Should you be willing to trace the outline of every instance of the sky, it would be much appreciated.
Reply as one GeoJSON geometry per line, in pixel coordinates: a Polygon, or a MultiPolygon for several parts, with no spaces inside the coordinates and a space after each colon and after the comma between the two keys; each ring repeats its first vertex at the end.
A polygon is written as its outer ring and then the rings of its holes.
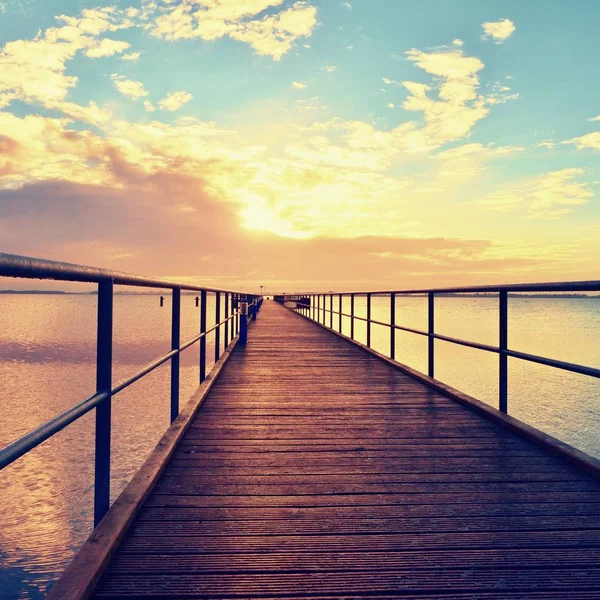
{"type": "MultiPolygon", "coordinates": [[[[83,0],[0,0],[0,251],[109,268],[221,287],[286,291],[390,289],[475,284],[599,279],[600,233],[600,43],[597,33],[600,5],[596,0],[551,3],[546,0],[421,0],[417,3],[398,0],[126,0],[109,3],[83,0]]],[[[5,280],[0,287],[19,287],[5,280]]]]}

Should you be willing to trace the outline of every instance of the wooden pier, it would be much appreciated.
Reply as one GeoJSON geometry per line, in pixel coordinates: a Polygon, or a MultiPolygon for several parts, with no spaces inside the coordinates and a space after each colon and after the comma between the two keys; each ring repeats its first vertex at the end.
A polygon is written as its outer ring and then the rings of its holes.
{"type": "MultiPolygon", "coordinates": [[[[95,598],[384,598],[465,600],[510,599],[590,600],[600,598],[600,484],[595,477],[550,450],[442,393],[274,302],[265,302],[245,346],[236,346],[172,454],[170,460],[133,520],[93,592],[95,598]]],[[[82,551],[90,554],[90,545],[115,543],[122,531],[110,538],[92,539],[82,551]]],[[[71,568],[56,589],[68,590],[77,573],[71,568]]]]}

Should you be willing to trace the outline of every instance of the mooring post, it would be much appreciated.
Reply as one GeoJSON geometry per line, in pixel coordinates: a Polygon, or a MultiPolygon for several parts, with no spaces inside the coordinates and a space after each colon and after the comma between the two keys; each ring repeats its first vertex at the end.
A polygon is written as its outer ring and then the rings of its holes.
{"type": "Polygon", "coordinates": [[[248,302],[245,300],[239,302],[240,331],[239,332],[239,343],[244,345],[247,343],[248,321],[248,302]]]}

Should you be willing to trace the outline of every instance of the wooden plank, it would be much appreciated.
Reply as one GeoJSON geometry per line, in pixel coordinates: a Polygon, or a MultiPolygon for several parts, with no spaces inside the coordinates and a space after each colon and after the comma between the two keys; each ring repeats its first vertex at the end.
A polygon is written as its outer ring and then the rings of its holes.
{"type": "Polygon", "coordinates": [[[500,503],[508,507],[514,504],[535,504],[545,502],[568,503],[574,505],[581,503],[600,503],[600,493],[593,492],[513,492],[508,495],[503,495],[493,492],[478,492],[423,494],[377,494],[367,491],[361,494],[311,495],[241,495],[237,496],[217,495],[184,495],[152,494],[146,501],[145,506],[190,507],[277,507],[370,506],[409,505],[437,505],[454,504],[458,505],[479,504],[493,504],[500,503]]]}
{"type": "Polygon", "coordinates": [[[112,561],[109,569],[111,573],[151,573],[158,574],[181,573],[260,573],[281,571],[283,564],[288,571],[345,571],[409,570],[448,569],[490,569],[510,567],[545,569],[571,566],[600,568],[600,548],[571,549],[567,554],[561,549],[547,549],[543,551],[527,549],[462,550],[459,554],[452,550],[420,551],[397,551],[375,552],[371,551],[310,553],[306,552],[287,553],[277,552],[266,554],[191,554],[183,555],[149,554],[144,555],[121,553],[112,561]]]}
{"type": "Polygon", "coordinates": [[[391,594],[442,593],[450,589],[458,591],[476,593],[488,590],[504,591],[551,591],[600,590],[600,569],[580,567],[572,567],[568,569],[536,570],[507,569],[487,570],[468,569],[456,570],[438,570],[423,573],[409,570],[379,571],[357,572],[325,572],[260,574],[192,574],[186,573],[167,578],[163,575],[146,573],[139,575],[113,573],[101,583],[97,592],[99,598],[117,594],[121,597],[137,596],[185,598],[220,597],[226,596],[255,597],[264,595],[293,594],[303,597],[310,594],[332,596],[341,592],[369,594],[386,593],[391,594]]]}
{"type": "Polygon", "coordinates": [[[145,506],[138,515],[138,522],[153,521],[165,522],[186,521],[255,521],[276,520],[301,521],[367,518],[445,517],[534,516],[564,515],[568,516],[583,515],[593,515],[595,521],[600,515],[600,502],[592,503],[547,502],[533,503],[520,503],[456,504],[447,502],[442,504],[397,504],[322,506],[278,507],[264,506],[240,507],[149,506],[145,506]]]}
{"type": "Polygon", "coordinates": [[[534,549],[562,548],[566,555],[571,548],[600,548],[600,531],[592,529],[581,530],[525,531],[498,531],[455,533],[396,534],[330,535],[285,536],[277,534],[275,529],[273,535],[215,536],[124,536],[119,552],[143,554],[156,553],[158,548],[164,554],[217,553],[234,554],[241,553],[310,552],[316,554],[329,551],[349,552],[370,550],[381,552],[411,550],[427,551],[452,549],[458,553],[464,550],[525,548],[534,549]]]}

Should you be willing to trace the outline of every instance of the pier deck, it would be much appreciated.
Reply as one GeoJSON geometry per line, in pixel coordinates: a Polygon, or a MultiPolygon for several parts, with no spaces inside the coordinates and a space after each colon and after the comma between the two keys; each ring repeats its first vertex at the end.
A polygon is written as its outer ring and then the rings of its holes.
{"type": "Polygon", "coordinates": [[[600,595],[600,484],[588,474],[494,422],[447,397],[273,302],[265,302],[245,347],[237,347],[116,552],[95,591],[95,598],[357,598],[372,595],[380,598],[509,599],[593,599],[600,595]]]}

